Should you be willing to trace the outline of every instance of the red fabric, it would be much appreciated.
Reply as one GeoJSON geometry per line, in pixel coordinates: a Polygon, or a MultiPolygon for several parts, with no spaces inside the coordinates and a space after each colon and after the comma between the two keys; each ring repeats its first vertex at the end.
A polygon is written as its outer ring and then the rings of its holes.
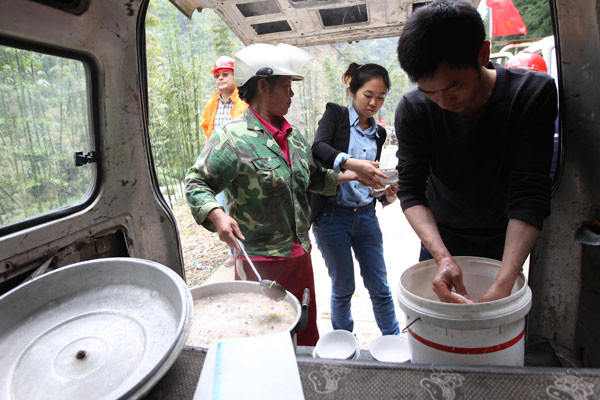
{"type": "MultiPolygon", "coordinates": [[[[308,322],[306,328],[297,334],[297,344],[300,346],[315,346],[319,338],[317,323],[317,314],[316,299],[314,285],[314,278],[310,253],[305,253],[302,257],[289,258],[282,261],[257,261],[253,263],[263,279],[267,279],[276,281],[297,298],[301,302],[304,289],[307,288],[310,290],[310,300],[308,310],[308,322]]],[[[252,270],[242,256],[243,268],[248,280],[256,281],[258,280],[252,270]]],[[[241,280],[236,268],[235,275],[235,280],[241,280]]]]}
{"type": "Polygon", "coordinates": [[[519,34],[527,35],[527,28],[521,16],[511,0],[486,0],[486,5],[491,9],[492,23],[492,37],[519,34]]]}
{"type": "Polygon", "coordinates": [[[288,164],[291,165],[289,154],[289,150],[287,138],[287,134],[292,130],[291,126],[284,117],[280,117],[281,121],[282,129],[280,130],[275,127],[263,118],[254,110],[250,106],[250,108],[266,129],[272,134],[274,138],[281,150],[288,164]]]}
{"type": "Polygon", "coordinates": [[[249,258],[253,261],[283,261],[289,259],[287,258],[292,258],[299,257],[305,254],[305,252],[301,245],[298,241],[295,241],[291,253],[289,257],[265,257],[259,256],[255,257],[251,257],[249,258]]]}

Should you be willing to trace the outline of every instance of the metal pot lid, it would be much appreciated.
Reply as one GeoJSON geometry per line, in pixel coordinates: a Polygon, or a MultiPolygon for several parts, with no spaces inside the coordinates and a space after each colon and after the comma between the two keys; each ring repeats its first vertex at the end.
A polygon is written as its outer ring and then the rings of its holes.
{"type": "Polygon", "coordinates": [[[141,397],[164,375],[179,355],[189,334],[192,310],[192,299],[185,283],[175,272],[160,264],[146,260],[130,258],[111,258],[77,263],[41,276],[7,293],[0,298],[0,341],[1,367],[3,372],[0,376],[0,398],[10,400],[49,399],[129,399],[141,397]]]}

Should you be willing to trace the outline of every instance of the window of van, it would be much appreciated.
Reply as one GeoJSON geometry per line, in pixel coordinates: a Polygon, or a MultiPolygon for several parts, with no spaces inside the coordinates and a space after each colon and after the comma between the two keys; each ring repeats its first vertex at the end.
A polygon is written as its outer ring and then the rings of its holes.
{"type": "Polygon", "coordinates": [[[92,168],[88,163],[94,156],[90,150],[90,124],[86,67],[81,61],[7,46],[0,46],[0,155],[0,227],[12,224],[56,210],[63,209],[81,202],[91,186],[92,168]]]}

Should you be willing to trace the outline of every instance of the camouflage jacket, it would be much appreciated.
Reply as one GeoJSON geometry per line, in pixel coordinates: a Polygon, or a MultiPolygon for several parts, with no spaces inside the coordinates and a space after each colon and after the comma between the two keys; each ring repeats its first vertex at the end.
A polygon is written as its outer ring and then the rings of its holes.
{"type": "Polygon", "coordinates": [[[272,256],[289,257],[296,238],[307,252],[310,246],[309,231],[309,205],[307,190],[329,196],[336,194],[337,174],[316,164],[312,157],[309,144],[303,135],[294,127],[288,135],[289,152],[291,168],[286,161],[281,150],[271,134],[263,126],[249,108],[242,116],[215,130],[193,167],[188,170],[185,181],[186,200],[197,223],[212,231],[217,229],[206,216],[214,209],[219,207],[214,195],[224,190],[228,212],[237,222],[246,240],[244,245],[251,256],[272,256]]]}

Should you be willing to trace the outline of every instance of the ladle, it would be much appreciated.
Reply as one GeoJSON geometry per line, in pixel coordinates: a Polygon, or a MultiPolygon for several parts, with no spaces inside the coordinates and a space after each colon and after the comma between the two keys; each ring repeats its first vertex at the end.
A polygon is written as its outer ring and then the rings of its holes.
{"type": "Polygon", "coordinates": [[[270,280],[262,279],[247,253],[243,244],[240,239],[236,238],[236,240],[244,255],[248,263],[252,269],[259,281],[262,294],[269,298],[273,300],[278,301],[282,300],[287,294],[286,290],[278,283],[275,281],[270,280]]]}

